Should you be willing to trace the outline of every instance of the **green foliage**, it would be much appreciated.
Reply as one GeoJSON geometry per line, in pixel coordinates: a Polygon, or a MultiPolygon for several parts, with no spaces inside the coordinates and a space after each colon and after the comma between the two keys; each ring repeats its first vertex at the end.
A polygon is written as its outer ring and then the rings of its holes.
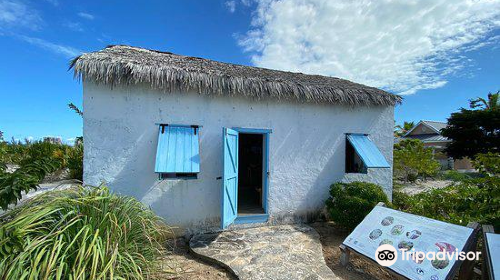
{"type": "Polygon", "coordinates": [[[442,130],[442,135],[452,140],[445,150],[448,155],[455,158],[460,158],[467,157],[474,159],[477,154],[490,152],[495,153],[500,153],[500,114],[499,93],[494,94],[490,94],[487,100],[479,98],[475,100],[471,100],[470,106],[472,110],[462,108],[458,113],[452,113],[449,119],[447,128],[442,130]]]}
{"type": "Polygon", "coordinates": [[[404,135],[415,126],[415,123],[413,122],[408,122],[404,121],[403,125],[396,125],[394,129],[394,134],[396,137],[400,137],[404,135]]]}
{"type": "Polygon", "coordinates": [[[389,204],[387,197],[380,186],[372,183],[362,182],[343,183],[339,182],[332,185],[330,189],[330,197],[326,202],[328,212],[332,220],[337,224],[348,229],[352,229],[357,226],[379,201],[389,204]]]}
{"type": "Polygon", "coordinates": [[[446,180],[450,180],[455,182],[459,182],[467,180],[472,178],[469,174],[461,172],[459,172],[455,170],[447,170],[440,173],[438,177],[441,179],[446,180]]]}
{"type": "Polygon", "coordinates": [[[69,103],[68,106],[71,110],[72,110],[77,114],[82,117],[83,117],[83,111],[74,104],[73,103],[69,103]]]}
{"type": "Polygon", "coordinates": [[[70,147],[64,145],[53,143],[41,141],[37,141],[27,145],[26,158],[21,161],[20,164],[22,166],[41,159],[51,159],[55,161],[58,161],[61,167],[65,167],[66,162],[66,158],[65,154],[66,154],[70,147]]]}
{"type": "Polygon", "coordinates": [[[27,152],[28,145],[20,142],[19,141],[5,142],[0,141],[0,162],[2,162],[6,164],[10,163],[13,164],[19,164],[28,157],[27,152]]]}
{"type": "Polygon", "coordinates": [[[73,148],[69,150],[68,154],[67,167],[69,168],[70,172],[70,177],[74,179],[77,179],[81,181],[83,180],[83,152],[84,147],[82,142],[78,142],[73,148]]]}
{"type": "Polygon", "coordinates": [[[405,181],[414,181],[419,177],[423,177],[423,178],[435,176],[439,170],[440,166],[439,162],[433,159],[432,150],[424,147],[423,143],[419,140],[415,139],[405,139],[394,145],[394,174],[395,178],[405,181]]]}
{"type": "Polygon", "coordinates": [[[496,229],[500,229],[500,178],[495,176],[488,176],[486,177],[470,179],[442,189],[436,189],[411,196],[398,192],[394,192],[393,197],[393,205],[398,209],[418,215],[457,224],[466,225],[470,222],[477,222],[487,224],[493,224],[496,229]]]}
{"type": "Polygon", "coordinates": [[[59,162],[49,158],[42,159],[38,159],[30,163],[28,163],[22,166],[13,173],[7,173],[3,170],[0,169],[0,207],[5,210],[7,209],[10,204],[17,204],[17,201],[21,199],[22,195],[22,191],[26,193],[32,190],[36,190],[41,180],[48,174],[52,173],[60,168],[60,164],[59,162]]]}
{"type": "Polygon", "coordinates": [[[81,187],[77,189],[48,192],[9,212],[3,218],[0,227],[0,279],[140,279],[153,278],[159,269],[158,258],[164,250],[163,245],[170,231],[160,218],[136,199],[112,194],[106,187],[94,188],[85,188],[81,187]]]}
{"type": "Polygon", "coordinates": [[[488,152],[490,153],[482,154],[478,154],[475,159],[474,164],[475,168],[482,173],[486,173],[490,176],[500,176],[500,154],[498,153],[494,153],[488,152]]]}
{"type": "Polygon", "coordinates": [[[0,208],[5,209],[11,204],[15,205],[20,198],[23,192],[27,193],[32,190],[36,190],[38,186],[45,176],[60,169],[68,167],[70,171],[71,178],[82,180],[83,168],[83,143],[80,143],[74,147],[53,143],[38,141],[32,143],[28,141],[24,144],[17,141],[13,141],[10,143],[4,142],[0,142],[0,208]],[[13,173],[6,173],[6,163],[20,164],[20,168],[13,173]]]}
{"type": "Polygon", "coordinates": [[[496,109],[500,108],[500,91],[497,91],[499,92],[493,94],[491,93],[488,94],[488,98],[486,99],[479,97],[475,99],[471,99],[470,102],[470,108],[474,109],[478,108],[484,110],[492,109],[496,109]]]}
{"type": "Polygon", "coordinates": [[[398,209],[402,211],[409,212],[409,208],[410,208],[413,202],[411,196],[405,193],[398,190],[399,191],[393,191],[392,200],[392,204],[395,209],[398,209]]]}

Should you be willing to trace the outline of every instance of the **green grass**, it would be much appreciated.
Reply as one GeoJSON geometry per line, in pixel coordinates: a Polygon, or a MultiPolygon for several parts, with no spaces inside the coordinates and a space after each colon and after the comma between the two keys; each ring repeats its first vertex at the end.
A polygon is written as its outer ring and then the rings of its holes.
{"type": "Polygon", "coordinates": [[[80,188],[72,190],[58,191],[46,193],[0,217],[0,279],[151,279],[159,270],[158,258],[164,253],[164,242],[171,232],[161,219],[134,198],[114,195],[106,187],[92,188],[80,188]]]}

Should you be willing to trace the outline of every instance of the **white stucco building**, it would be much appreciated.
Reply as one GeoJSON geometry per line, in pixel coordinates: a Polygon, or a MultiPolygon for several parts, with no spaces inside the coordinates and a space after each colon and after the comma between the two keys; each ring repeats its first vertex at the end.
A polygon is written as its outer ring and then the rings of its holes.
{"type": "Polygon", "coordinates": [[[361,180],[380,184],[390,199],[392,192],[392,160],[394,105],[401,101],[399,97],[380,90],[336,78],[292,73],[224,63],[125,46],[113,46],[97,52],[84,54],[74,60],[72,67],[83,80],[84,94],[84,183],[94,185],[104,182],[115,192],[136,197],[151,208],[169,223],[192,232],[228,227],[232,224],[259,223],[280,223],[315,217],[323,207],[329,195],[329,187],[333,182],[361,180]]]}

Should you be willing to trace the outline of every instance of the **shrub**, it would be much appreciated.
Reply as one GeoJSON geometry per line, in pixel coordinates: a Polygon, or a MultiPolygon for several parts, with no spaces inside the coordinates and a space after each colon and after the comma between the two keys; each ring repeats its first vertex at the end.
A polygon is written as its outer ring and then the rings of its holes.
{"type": "Polygon", "coordinates": [[[43,179],[47,175],[63,168],[69,168],[71,178],[82,180],[83,174],[83,144],[81,141],[73,147],[66,145],[38,141],[33,143],[28,141],[24,144],[14,141],[10,143],[0,141],[0,208],[5,209],[11,204],[16,204],[21,197],[23,192],[26,193],[31,190],[36,190],[43,179]],[[5,172],[5,164],[12,163],[20,164],[20,168],[11,174],[5,172]]]}
{"type": "Polygon", "coordinates": [[[49,158],[50,159],[39,159],[24,165],[12,173],[6,173],[4,167],[0,168],[0,208],[6,210],[10,204],[16,204],[18,200],[20,200],[23,192],[28,193],[29,191],[37,189],[42,179],[47,175],[59,169],[59,162],[53,160],[49,158]]]}
{"type": "Polygon", "coordinates": [[[16,141],[10,142],[12,143],[0,141],[0,162],[2,162],[6,164],[19,164],[28,157],[27,152],[27,145],[16,141]]]}
{"type": "Polygon", "coordinates": [[[147,209],[136,199],[112,194],[106,187],[94,188],[85,188],[81,187],[76,189],[48,192],[9,212],[1,218],[0,235],[0,279],[40,278],[47,279],[144,279],[153,274],[158,268],[158,258],[164,250],[162,245],[169,234],[168,228],[152,211],[147,209]]]}
{"type": "Polygon", "coordinates": [[[39,141],[27,144],[26,156],[20,163],[21,166],[25,165],[37,160],[44,159],[51,159],[58,162],[61,167],[65,167],[66,163],[66,153],[69,147],[66,145],[56,144],[54,143],[39,141]]]}
{"type": "Polygon", "coordinates": [[[408,210],[413,203],[412,198],[412,196],[400,191],[393,191],[392,200],[392,204],[395,209],[398,209],[402,211],[408,211],[408,210]]]}
{"type": "Polygon", "coordinates": [[[372,209],[378,202],[383,202],[389,204],[387,197],[380,186],[372,183],[362,182],[345,183],[339,182],[332,185],[330,189],[330,197],[326,202],[327,209],[331,219],[337,224],[348,229],[352,229],[356,227],[372,209]]]}
{"type": "Polygon", "coordinates": [[[499,153],[495,153],[489,152],[490,153],[481,154],[477,154],[474,163],[475,168],[482,173],[484,173],[490,176],[499,176],[500,174],[500,155],[499,153]]]}
{"type": "Polygon", "coordinates": [[[419,177],[425,178],[435,176],[439,170],[440,166],[439,162],[433,159],[432,150],[424,147],[423,143],[419,140],[415,139],[405,139],[394,145],[394,176],[398,179],[405,181],[414,181],[419,177]]]}
{"type": "Polygon", "coordinates": [[[419,215],[456,224],[466,225],[470,222],[476,222],[488,224],[493,224],[496,229],[500,229],[500,177],[487,177],[470,179],[442,189],[436,189],[411,196],[396,192],[393,195],[393,204],[397,209],[419,215]]]}
{"type": "Polygon", "coordinates": [[[464,181],[472,178],[471,176],[466,173],[462,173],[455,170],[447,170],[443,172],[442,172],[439,177],[445,180],[449,180],[453,181],[458,182],[464,181]]]}
{"type": "Polygon", "coordinates": [[[67,167],[69,168],[70,172],[70,177],[74,179],[77,179],[81,181],[83,180],[83,152],[84,150],[83,143],[78,143],[70,150],[69,150],[68,154],[67,167]]]}

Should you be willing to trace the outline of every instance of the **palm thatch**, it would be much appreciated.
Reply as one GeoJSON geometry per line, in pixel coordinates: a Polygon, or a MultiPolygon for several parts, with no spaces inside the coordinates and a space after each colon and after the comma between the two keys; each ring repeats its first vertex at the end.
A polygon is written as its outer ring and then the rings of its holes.
{"type": "Polygon", "coordinates": [[[339,78],[288,72],[219,62],[202,58],[192,57],[122,45],[115,45],[96,52],[86,53],[74,59],[69,67],[73,69],[76,78],[92,81],[99,84],[115,85],[122,84],[128,85],[146,83],[152,87],[166,92],[181,91],[195,91],[201,94],[213,95],[244,96],[260,99],[262,98],[291,99],[310,102],[355,105],[394,105],[401,102],[402,98],[379,89],[355,83],[339,78]]]}

